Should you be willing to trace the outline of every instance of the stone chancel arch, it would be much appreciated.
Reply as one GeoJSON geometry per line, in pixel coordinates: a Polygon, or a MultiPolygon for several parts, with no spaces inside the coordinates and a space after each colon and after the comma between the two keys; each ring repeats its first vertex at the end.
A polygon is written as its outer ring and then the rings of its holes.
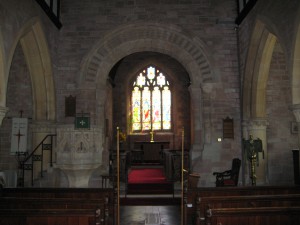
{"type": "Polygon", "coordinates": [[[180,28],[172,26],[168,28],[158,24],[135,24],[133,25],[123,26],[123,27],[112,32],[107,35],[95,45],[93,49],[86,58],[81,75],[80,82],[84,82],[90,84],[94,83],[94,85],[105,81],[111,68],[117,61],[126,56],[133,53],[145,51],[150,51],[162,53],[170,56],[174,58],[182,64],[190,74],[192,83],[210,82],[214,80],[213,73],[210,66],[208,58],[202,43],[194,37],[190,37],[183,32],[180,28]]]}
{"type": "Polygon", "coordinates": [[[200,121],[203,113],[199,99],[193,96],[195,93],[200,96],[201,88],[203,83],[211,83],[216,81],[213,70],[210,65],[210,57],[206,52],[206,46],[195,36],[191,36],[190,33],[185,33],[184,30],[176,26],[168,26],[160,24],[152,24],[133,24],[121,27],[109,33],[96,44],[86,57],[83,62],[79,83],[79,89],[95,89],[97,98],[97,104],[96,112],[98,119],[96,117],[96,126],[104,126],[101,118],[105,118],[105,102],[107,98],[103,98],[103,90],[106,90],[107,80],[110,71],[115,64],[121,59],[131,54],[144,51],[160,53],[170,56],[179,62],[189,74],[192,88],[191,95],[192,113],[192,118],[198,118],[192,121],[191,128],[192,137],[193,142],[191,147],[193,154],[198,155],[203,149],[200,138],[194,138],[193,134],[203,134],[203,123],[200,121]]]}

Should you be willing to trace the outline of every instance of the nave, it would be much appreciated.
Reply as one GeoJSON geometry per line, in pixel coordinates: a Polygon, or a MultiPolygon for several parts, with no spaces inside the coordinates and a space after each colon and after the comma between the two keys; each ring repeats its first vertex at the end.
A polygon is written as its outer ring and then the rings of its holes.
{"type": "Polygon", "coordinates": [[[300,187],[296,185],[294,186],[271,186],[249,187],[203,188],[199,187],[187,190],[184,199],[183,211],[177,198],[173,199],[169,197],[163,206],[158,203],[165,199],[161,196],[127,196],[125,204],[123,200],[119,203],[117,198],[116,200],[115,190],[111,188],[106,189],[80,188],[3,188],[0,192],[0,225],[59,225],[143,225],[221,225],[300,225],[300,187]]]}

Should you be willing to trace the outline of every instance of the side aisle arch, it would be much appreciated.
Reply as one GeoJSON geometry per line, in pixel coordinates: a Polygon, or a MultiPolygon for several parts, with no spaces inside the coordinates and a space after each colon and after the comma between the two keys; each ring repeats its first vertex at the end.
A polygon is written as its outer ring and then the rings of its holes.
{"type": "Polygon", "coordinates": [[[293,105],[299,105],[300,103],[300,23],[299,23],[296,36],[294,51],[293,59],[292,64],[292,97],[293,105]]]}
{"type": "Polygon", "coordinates": [[[45,121],[49,120],[51,121],[55,120],[55,98],[53,77],[51,60],[45,35],[39,20],[37,18],[33,18],[24,25],[17,34],[15,41],[6,59],[0,51],[0,66],[1,76],[0,74],[1,83],[0,102],[0,106],[5,109],[6,99],[6,92],[9,69],[11,64],[15,49],[18,43],[20,43],[23,50],[27,66],[30,73],[33,92],[33,102],[34,106],[33,111],[34,112],[33,119],[36,120],[45,121]],[[7,67],[4,68],[3,62],[6,62],[7,67]]]}
{"type": "Polygon", "coordinates": [[[5,74],[4,57],[4,50],[2,37],[1,30],[0,33],[0,126],[1,126],[3,118],[4,118],[6,113],[8,110],[6,107],[6,98],[7,76],[5,76],[6,72],[5,74]]]}
{"type": "MultiPolygon", "coordinates": [[[[260,152],[258,157],[260,158],[259,166],[256,166],[256,175],[257,179],[256,181],[258,185],[263,185],[268,183],[268,160],[267,137],[266,92],[267,82],[269,77],[269,73],[272,57],[277,39],[277,37],[268,30],[263,22],[259,20],[257,20],[253,30],[247,57],[243,87],[243,118],[244,122],[243,133],[244,138],[248,139],[250,134],[255,138],[261,138],[264,152],[264,157],[262,157],[263,152],[260,152]]],[[[242,162],[246,163],[247,161],[242,162]]]]}
{"type": "Polygon", "coordinates": [[[55,120],[55,100],[54,85],[51,61],[47,43],[44,32],[39,22],[35,22],[31,28],[20,40],[21,45],[24,52],[26,63],[27,63],[32,81],[33,90],[34,110],[34,118],[37,120],[55,120]]]}
{"type": "Polygon", "coordinates": [[[243,87],[243,109],[244,119],[257,118],[265,118],[266,114],[266,87],[269,74],[270,65],[275,44],[277,40],[276,36],[275,36],[266,29],[265,24],[260,21],[257,21],[251,37],[250,45],[247,57],[243,87]]]}
{"type": "MultiPolygon", "coordinates": [[[[292,105],[293,103],[292,109],[295,117],[298,124],[298,128],[300,125],[300,18],[299,16],[297,22],[299,23],[296,25],[297,29],[295,39],[295,43],[293,55],[292,66],[292,80],[291,84],[292,94],[292,105]]],[[[298,142],[299,144],[300,136],[300,132],[298,132],[298,142]]]]}

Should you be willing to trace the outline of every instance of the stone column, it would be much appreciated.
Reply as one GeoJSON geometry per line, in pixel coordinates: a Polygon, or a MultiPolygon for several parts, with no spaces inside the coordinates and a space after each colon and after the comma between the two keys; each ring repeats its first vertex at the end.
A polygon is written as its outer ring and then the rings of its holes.
{"type": "MultiPolygon", "coordinates": [[[[262,140],[263,150],[263,152],[259,152],[258,156],[258,160],[259,160],[258,164],[256,167],[256,178],[257,176],[256,183],[258,185],[263,185],[268,184],[268,175],[267,171],[268,165],[268,158],[267,143],[266,134],[267,120],[264,118],[258,118],[250,120],[249,127],[248,126],[249,135],[253,135],[253,139],[257,139],[258,138],[262,140]]],[[[246,138],[249,139],[249,138],[250,137],[246,138]]]]}
{"type": "Polygon", "coordinates": [[[8,108],[3,106],[0,106],[0,127],[2,124],[2,122],[5,116],[8,111],[8,108]]]}
{"type": "Polygon", "coordinates": [[[201,107],[201,100],[202,92],[200,87],[192,86],[188,89],[190,89],[191,97],[191,105],[192,135],[192,144],[191,149],[192,151],[191,160],[201,157],[202,152],[202,148],[204,140],[203,127],[203,119],[201,107]]]}
{"type": "Polygon", "coordinates": [[[296,104],[298,105],[293,105],[292,108],[293,113],[296,119],[296,120],[298,127],[298,149],[300,149],[300,130],[299,132],[300,124],[300,104],[296,104]]]}
{"type": "Polygon", "coordinates": [[[292,150],[293,152],[294,171],[294,180],[295,184],[299,185],[300,181],[299,174],[299,158],[300,140],[300,129],[299,131],[300,125],[300,104],[297,104],[292,106],[292,110],[296,119],[298,130],[298,149],[292,150]]]}
{"type": "MultiPolygon", "coordinates": [[[[245,151],[246,150],[242,149],[242,181],[243,185],[252,183],[249,175],[250,174],[249,167],[249,163],[248,159],[246,159],[245,155],[245,151]]],[[[242,134],[244,139],[247,140],[248,140],[250,136],[248,128],[249,126],[249,121],[247,120],[243,120],[242,125],[242,134]]],[[[243,149],[243,146],[242,147],[243,149]]]]}

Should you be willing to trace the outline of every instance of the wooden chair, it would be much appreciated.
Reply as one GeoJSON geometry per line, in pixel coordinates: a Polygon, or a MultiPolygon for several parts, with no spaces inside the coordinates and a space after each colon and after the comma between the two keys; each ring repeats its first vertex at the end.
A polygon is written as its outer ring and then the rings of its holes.
{"type": "Polygon", "coordinates": [[[217,187],[230,186],[237,186],[238,182],[240,168],[241,164],[241,160],[237,158],[234,158],[232,161],[232,168],[223,172],[213,172],[213,175],[217,176],[216,177],[216,185],[217,187]]]}

